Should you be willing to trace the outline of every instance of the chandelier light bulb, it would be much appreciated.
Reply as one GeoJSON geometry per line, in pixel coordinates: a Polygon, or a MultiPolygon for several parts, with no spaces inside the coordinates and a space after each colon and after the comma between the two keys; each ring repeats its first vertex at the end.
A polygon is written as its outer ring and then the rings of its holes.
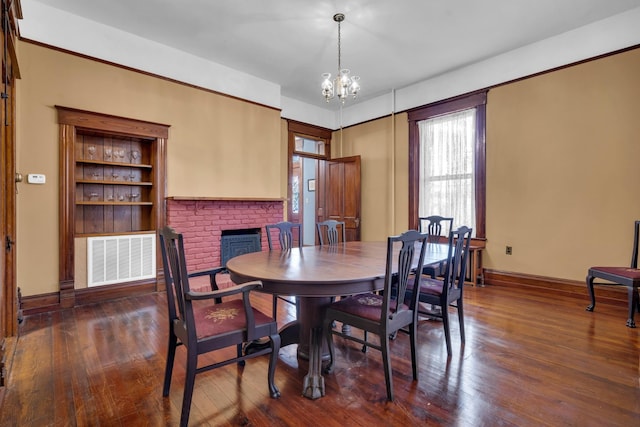
{"type": "Polygon", "coordinates": [[[350,91],[352,94],[354,98],[355,98],[360,88],[359,82],[360,78],[359,76],[354,76],[351,78],[351,82],[350,91]]]}
{"type": "Polygon", "coordinates": [[[350,83],[350,78],[349,73],[350,75],[350,70],[346,69],[342,69],[341,71],[340,69],[340,74],[341,84],[344,86],[348,86],[350,83]]]}
{"type": "Polygon", "coordinates": [[[331,81],[331,73],[323,73],[322,75],[323,81],[321,86],[323,95],[326,99],[326,102],[330,102],[329,101],[333,96],[333,85],[331,81]]]}

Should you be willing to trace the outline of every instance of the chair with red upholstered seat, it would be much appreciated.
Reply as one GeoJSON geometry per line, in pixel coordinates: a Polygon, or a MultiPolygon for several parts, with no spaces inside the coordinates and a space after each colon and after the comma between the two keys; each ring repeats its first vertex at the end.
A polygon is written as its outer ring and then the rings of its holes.
{"type": "MultiPolygon", "coordinates": [[[[440,236],[447,236],[453,229],[453,217],[445,217],[438,215],[432,215],[425,217],[419,217],[419,230],[424,233],[428,233],[429,236],[428,241],[431,243],[440,243],[440,236]]],[[[444,262],[434,265],[424,266],[423,274],[427,274],[434,278],[439,277],[443,275],[447,264],[444,262]]]]}
{"type": "Polygon", "coordinates": [[[640,300],[638,294],[638,288],[640,285],[640,271],[637,267],[638,263],[638,252],[640,228],[640,221],[635,221],[634,232],[634,240],[630,267],[612,267],[606,266],[602,267],[598,266],[589,268],[586,281],[591,303],[586,309],[588,311],[593,311],[596,304],[594,290],[594,284],[603,285],[613,285],[626,286],[628,290],[628,318],[626,325],[631,328],[636,328],[634,319],[636,310],[640,311],[640,300]],[[609,282],[594,283],[595,278],[606,280],[609,282]]]}
{"type": "MultiPolygon", "coordinates": [[[[419,290],[419,302],[429,304],[440,308],[438,312],[418,310],[419,314],[423,314],[429,317],[440,317],[443,322],[447,352],[450,357],[452,353],[450,331],[449,306],[456,307],[458,314],[461,342],[465,343],[463,304],[463,290],[472,229],[463,225],[456,230],[452,230],[449,234],[449,246],[443,279],[434,278],[424,274],[420,277],[419,290]]],[[[415,283],[410,282],[407,291],[407,298],[413,298],[415,283]]]]}
{"type": "Polygon", "coordinates": [[[280,338],[275,320],[252,307],[250,303],[250,292],[263,286],[260,282],[256,281],[207,292],[198,292],[190,290],[182,236],[169,227],[165,227],[159,232],[164,271],[169,318],[169,340],[163,390],[163,396],[168,396],[170,387],[176,348],[181,345],[187,348],[187,363],[180,426],[186,426],[188,422],[196,374],[233,363],[243,365],[245,360],[265,354],[271,353],[268,370],[267,381],[271,397],[278,398],[280,393],[274,382],[274,374],[280,346],[280,338]],[[198,366],[198,355],[236,345],[236,356],[204,366],[198,366]],[[269,338],[270,345],[249,354],[243,354],[242,345],[260,338],[269,338]]]}
{"type": "Polygon", "coordinates": [[[412,268],[416,252],[419,253],[417,271],[420,271],[424,263],[427,235],[411,229],[399,236],[388,237],[387,246],[386,269],[383,294],[369,293],[349,296],[330,304],[326,309],[323,326],[326,333],[330,354],[330,361],[325,371],[331,373],[335,359],[334,335],[380,350],[382,354],[388,400],[393,402],[393,390],[389,348],[390,336],[407,327],[410,336],[413,379],[418,380],[416,327],[417,319],[416,307],[417,297],[403,304],[408,279],[414,273],[412,268]],[[332,325],[336,321],[365,331],[364,340],[357,336],[336,330],[332,325]],[[367,340],[366,331],[379,336],[379,343],[367,340]]]}

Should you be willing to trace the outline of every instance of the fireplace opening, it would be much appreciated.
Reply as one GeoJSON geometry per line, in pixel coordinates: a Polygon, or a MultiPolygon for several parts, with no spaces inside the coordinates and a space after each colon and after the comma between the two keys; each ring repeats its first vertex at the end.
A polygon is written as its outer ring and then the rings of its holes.
{"type": "Polygon", "coordinates": [[[261,240],[261,228],[251,228],[249,229],[244,229],[222,230],[221,235],[221,265],[225,267],[228,260],[236,256],[248,253],[260,251],[262,247],[261,240]]]}

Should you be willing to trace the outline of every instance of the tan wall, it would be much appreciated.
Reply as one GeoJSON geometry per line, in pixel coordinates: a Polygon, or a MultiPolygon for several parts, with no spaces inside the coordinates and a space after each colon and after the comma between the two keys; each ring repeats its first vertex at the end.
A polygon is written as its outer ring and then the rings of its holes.
{"type": "MultiPolygon", "coordinates": [[[[487,111],[487,248],[484,259],[486,268],[582,281],[590,264],[628,263],[633,221],[640,216],[640,198],[634,196],[640,176],[636,161],[640,152],[640,83],[640,49],[635,50],[492,89],[489,93],[487,111]],[[505,244],[514,247],[512,256],[504,255],[505,244]]],[[[22,173],[46,173],[48,183],[43,186],[20,184],[18,198],[18,284],[25,296],[58,291],[58,138],[54,104],[162,123],[171,125],[168,146],[168,196],[253,197],[286,197],[286,124],[278,111],[20,42],[19,59],[23,78],[18,83],[17,169],[22,173]]],[[[341,157],[356,155],[362,156],[362,240],[378,240],[405,230],[408,224],[408,131],[407,116],[403,113],[333,132],[332,154],[341,157]]]]}
{"type": "Polygon", "coordinates": [[[46,185],[19,184],[18,209],[18,283],[24,296],[58,291],[58,130],[55,105],[63,106],[156,122],[170,125],[168,144],[167,196],[250,197],[281,198],[283,169],[286,177],[286,166],[282,157],[281,123],[279,111],[174,83],[23,42],[19,46],[19,61],[22,78],[17,85],[17,170],[23,173],[44,173],[47,179],[46,185]]]}
{"type": "MultiPolygon", "coordinates": [[[[640,50],[636,50],[589,62],[492,89],[489,93],[487,107],[487,249],[484,255],[484,267],[496,270],[583,281],[588,267],[597,264],[628,264],[632,241],[633,221],[640,218],[640,197],[636,196],[640,173],[637,161],[640,155],[640,50]],[[513,256],[505,255],[505,245],[513,246],[513,256]]],[[[391,119],[385,118],[344,129],[343,156],[360,154],[362,158],[362,240],[375,240],[405,230],[408,225],[408,129],[406,113],[396,115],[396,168],[393,174],[390,167],[391,119]],[[395,212],[389,213],[392,183],[395,183],[395,212]]],[[[336,131],[334,141],[340,139],[336,131]]]]}
{"type": "Polygon", "coordinates": [[[640,48],[628,52],[585,63],[497,88],[489,92],[487,107],[487,252],[485,266],[489,268],[583,281],[590,265],[600,264],[629,265],[632,241],[633,221],[640,218],[640,199],[637,188],[640,178],[640,48]],[[505,255],[505,245],[513,246],[513,256],[505,255]]]}
{"type": "Polygon", "coordinates": [[[408,128],[407,113],[390,116],[334,132],[332,138],[332,157],[346,157],[359,155],[361,159],[361,240],[366,241],[382,240],[389,236],[406,230],[408,226],[408,172],[407,168],[408,154],[408,128]]]}

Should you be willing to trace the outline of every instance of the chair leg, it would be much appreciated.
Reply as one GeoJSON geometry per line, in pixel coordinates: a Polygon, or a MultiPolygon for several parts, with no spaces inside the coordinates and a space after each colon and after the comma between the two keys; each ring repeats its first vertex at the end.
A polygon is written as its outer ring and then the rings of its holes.
{"type": "MultiPolygon", "coordinates": [[[[241,358],[243,355],[243,344],[237,344],[237,358],[241,358]]],[[[245,360],[240,360],[236,363],[238,363],[238,366],[245,366],[245,360]]]]}
{"type": "Polygon", "coordinates": [[[451,339],[450,332],[450,325],[448,305],[445,303],[441,305],[441,307],[443,324],[444,328],[445,338],[448,356],[452,355],[451,339]]]}
{"type": "Polygon", "coordinates": [[[632,286],[628,286],[628,300],[629,310],[628,319],[626,325],[627,327],[634,328],[636,327],[634,319],[635,315],[636,308],[638,304],[638,289],[632,286]]]}
{"type": "Polygon", "coordinates": [[[409,325],[409,330],[411,349],[412,371],[413,376],[413,380],[418,380],[418,369],[417,346],[417,318],[416,321],[409,325]]]}
{"type": "Polygon", "coordinates": [[[463,301],[462,297],[458,299],[457,304],[457,308],[459,323],[461,342],[464,343],[465,341],[464,321],[463,306],[463,301]]]}
{"type": "MultiPolygon", "coordinates": [[[[365,329],[363,336],[364,341],[367,342],[368,338],[367,337],[367,332],[365,329]]],[[[367,346],[368,345],[364,344],[361,350],[364,353],[368,352],[367,351],[367,346]]]]}
{"type": "Polygon", "coordinates": [[[387,397],[390,402],[394,400],[393,390],[392,373],[390,360],[389,349],[389,334],[383,333],[380,337],[383,367],[385,375],[385,380],[387,393],[387,397]]]}
{"type": "Polygon", "coordinates": [[[277,319],[277,299],[279,298],[274,293],[272,303],[272,308],[273,318],[276,319],[277,319]]]}
{"type": "Polygon", "coordinates": [[[587,312],[588,311],[594,311],[595,306],[596,304],[595,300],[594,287],[593,283],[595,278],[592,276],[588,275],[586,279],[586,282],[589,295],[591,302],[591,304],[586,307],[587,312]]]}
{"type": "Polygon", "coordinates": [[[270,336],[271,350],[268,372],[268,383],[270,394],[272,398],[279,398],[281,394],[277,386],[275,385],[274,378],[279,352],[281,341],[280,335],[277,333],[270,336]]]}
{"type": "MultiPolygon", "coordinates": [[[[177,346],[177,338],[170,329],[168,347],[166,364],[165,369],[165,375],[163,389],[163,396],[165,397],[169,395],[173,366],[175,358],[175,354],[177,346]]],[[[172,327],[170,324],[170,328],[172,327]]]]}
{"type": "Polygon", "coordinates": [[[187,427],[190,413],[190,409],[194,387],[197,365],[197,355],[195,350],[188,349],[187,354],[187,366],[185,378],[185,382],[183,399],[180,423],[180,427],[187,427]]]}

